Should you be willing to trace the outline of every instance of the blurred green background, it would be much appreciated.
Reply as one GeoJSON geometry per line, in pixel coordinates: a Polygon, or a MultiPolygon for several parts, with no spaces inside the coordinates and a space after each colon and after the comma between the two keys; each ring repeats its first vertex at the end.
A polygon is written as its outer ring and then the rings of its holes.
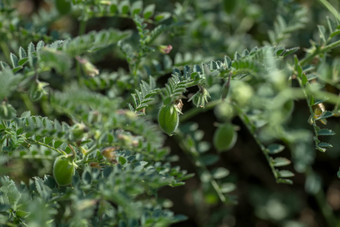
{"type": "MultiPolygon", "coordinates": [[[[187,215],[188,219],[175,225],[184,227],[197,226],[245,226],[268,227],[274,226],[295,227],[340,226],[340,182],[336,175],[340,165],[340,126],[338,118],[333,118],[326,124],[338,134],[329,139],[334,146],[325,153],[314,151],[311,145],[311,156],[292,159],[291,151],[285,150],[283,155],[294,160],[290,170],[296,173],[293,185],[276,184],[266,160],[250,134],[239,119],[235,118],[232,122],[239,126],[237,145],[231,150],[221,154],[221,158],[212,168],[220,166],[226,167],[230,172],[229,179],[236,184],[236,188],[232,193],[236,197],[237,205],[221,205],[213,189],[207,189],[197,176],[188,180],[185,186],[174,188],[163,188],[159,195],[172,201],[172,209],[175,213],[187,215]],[[296,167],[308,158],[315,172],[308,175],[297,172],[296,167]]],[[[144,1],[145,5],[155,2],[157,11],[172,12],[178,23],[178,27],[166,37],[159,40],[159,44],[171,44],[173,49],[169,56],[174,59],[178,51],[190,53],[197,61],[222,58],[226,55],[233,56],[236,51],[241,52],[246,48],[250,49],[254,47],[269,44],[291,47],[301,47],[296,54],[300,57],[304,56],[304,48],[310,47],[310,39],[319,39],[317,25],[326,25],[325,17],[330,15],[319,1],[307,0],[210,0],[179,1],[173,0],[144,1]],[[284,21],[288,29],[294,29],[293,33],[282,34],[275,31],[280,29],[280,22],[284,21]]],[[[76,15],[67,14],[61,17],[53,17],[52,10],[54,1],[32,0],[15,1],[16,8],[23,20],[16,22],[32,33],[32,40],[37,41],[49,34],[53,39],[46,37],[46,42],[76,36],[81,28],[76,15]],[[39,26],[34,26],[35,31],[31,30],[32,23],[39,26]]],[[[88,21],[85,32],[111,27],[123,30],[136,30],[135,24],[130,18],[108,17],[92,18],[88,21]]],[[[312,129],[308,122],[309,111],[305,100],[296,100],[289,124],[292,128],[312,129]]],[[[129,71],[127,62],[118,55],[103,51],[95,61],[97,68],[113,71],[123,68],[129,71]]],[[[204,132],[204,140],[211,141],[215,126],[211,123],[218,121],[212,109],[189,120],[196,122],[198,129],[204,132]]],[[[187,157],[172,137],[168,137],[166,145],[170,147],[172,153],[179,156],[178,165],[192,173],[197,172],[189,156],[187,157]]],[[[18,162],[11,167],[16,169],[17,179],[23,180],[35,174],[27,170],[36,167],[18,162]]],[[[336,48],[328,58],[332,62],[340,58],[340,49],[336,48]]],[[[0,28],[0,38],[9,40],[12,38],[9,32],[0,28]]],[[[338,95],[339,90],[330,83],[328,90],[338,95]]],[[[333,73],[339,76],[340,66],[334,63],[333,73]]],[[[330,3],[339,10],[340,1],[334,0],[330,3]]],[[[162,84],[168,79],[166,74],[157,81],[162,84]]],[[[8,49],[17,49],[17,43],[13,42],[8,49]]],[[[28,44],[30,40],[22,40],[21,45],[28,44]]],[[[184,112],[193,106],[185,105],[184,112]]],[[[211,149],[210,153],[217,152],[211,149]]],[[[0,56],[4,60],[4,56],[0,56]]]]}

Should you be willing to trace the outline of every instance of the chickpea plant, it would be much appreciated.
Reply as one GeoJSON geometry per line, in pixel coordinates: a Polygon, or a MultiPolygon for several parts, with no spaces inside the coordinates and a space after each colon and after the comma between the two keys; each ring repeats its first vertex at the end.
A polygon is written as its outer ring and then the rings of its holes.
{"type": "MultiPolygon", "coordinates": [[[[306,175],[305,189],[308,193],[315,196],[321,193],[322,184],[312,167],[316,152],[325,152],[333,146],[325,137],[336,135],[326,121],[339,115],[339,60],[334,53],[340,45],[340,14],[329,1],[320,0],[319,4],[327,18],[313,25],[310,47],[295,42],[297,34],[307,28],[309,8],[290,1],[272,3],[282,14],[277,14],[274,24],[268,24],[274,15],[260,15],[265,9],[250,1],[167,1],[160,6],[158,1],[98,0],[46,0],[35,6],[33,1],[16,1],[2,0],[0,4],[0,160],[0,226],[166,226],[186,220],[186,216],[172,212],[171,200],[159,197],[158,191],[162,188],[184,187],[186,181],[195,175],[200,181],[203,197],[212,205],[223,204],[223,208],[237,205],[237,182],[228,169],[219,161],[224,153],[236,148],[240,128],[246,129],[265,157],[275,183],[293,184],[295,172],[306,175]],[[306,102],[308,112],[304,120],[310,124],[309,129],[292,127],[289,123],[297,102],[306,102]],[[195,169],[195,174],[176,166],[177,156],[164,143],[172,140],[195,169]],[[205,136],[196,117],[210,112],[212,136],[205,136]],[[273,30],[252,38],[250,30],[262,21],[273,30]]],[[[202,226],[218,226],[223,216],[200,221],[202,226]]],[[[336,226],[338,222],[327,209],[322,212],[330,226],[336,226]]]]}

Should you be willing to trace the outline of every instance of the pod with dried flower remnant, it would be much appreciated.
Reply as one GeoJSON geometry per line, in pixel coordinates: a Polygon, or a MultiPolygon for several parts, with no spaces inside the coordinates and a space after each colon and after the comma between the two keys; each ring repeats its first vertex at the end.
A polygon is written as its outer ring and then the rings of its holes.
{"type": "Polygon", "coordinates": [[[63,155],[56,158],[53,167],[53,175],[55,180],[59,186],[64,186],[68,185],[72,183],[72,178],[75,173],[75,165],[73,162],[72,158],[68,156],[63,155]]]}
{"type": "Polygon", "coordinates": [[[162,130],[169,135],[173,135],[171,134],[177,129],[179,121],[179,117],[178,112],[175,106],[173,105],[163,105],[160,109],[158,115],[158,122],[162,130]]]}

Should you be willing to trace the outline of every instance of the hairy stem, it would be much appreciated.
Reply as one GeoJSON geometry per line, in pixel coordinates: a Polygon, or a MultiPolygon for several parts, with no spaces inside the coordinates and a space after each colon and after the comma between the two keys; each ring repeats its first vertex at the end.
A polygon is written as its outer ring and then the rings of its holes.
{"type": "Polygon", "coordinates": [[[314,196],[320,209],[322,214],[326,220],[328,226],[339,226],[339,224],[333,213],[333,212],[327,201],[325,194],[323,191],[324,190],[319,190],[314,196]]]}
{"type": "Polygon", "coordinates": [[[233,105],[233,106],[237,112],[239,117],[248,130],[252,135],[258,145],[259,146],[267,161],[276,180],[277,182],[279,179],[279,177],[277,171],[276,171],[271,159],[271,158],[268,153],[268,150],[263,143],[262,143],[257,135],[256,131],[256,127],[251,121],[248,117],[242,110],[241,108],[234,104],[233,105]]]}
{"type": "Polygon", "coordinates": [[[189,119],[193,117],[202,112],[205,112],[213,108],[217,105],[224,101],[220,99],[213,101],[208,103],[204,108],[193,108],[183,114],[180,119],[180,122],[184,122],[189,119]]]}
{"type": "Polygon", "coordinates": [[[336,9],[326,0],[319,0],[333,15],[336,19],[340,21],[340,15],[336,9]]]}
{"type": "Polygon", "coordinates": [[[50,149],[55,151],[63,155],[69,155],[66,152],[55,148],[45,143],[29,138],[25,139],[29,142],[37,144],[41,146],[43,146],[50,149]]]}
{"type": "Polygon", "coordinates": [[[303,66],[309,63],[315,57],[320,54],[325,53],[339,46],[340,46],[340,40],[338,40],[336,41],[331,43],[323,47],[315,49],[316,50],[312,53],[308,55],[300,61],[301,66],[303,66]]]}
{"type": "Polygon", "coordinates": [[[79,30],[78,34],[81,35],[85,34],[86,28],[86,22],[88,21],[84,20],[81,20],[79,26],[79,30]]]}
{"type": "Polygon", "coordinates": [[[7,44],[5,42],[1,41],[0,43],[0,47],[7,61],[7,62],[11,62],[9,55],[10,55],[10,49],[9,49],[7,44]]]}
{"type": "Polygon", "coordinates": [[[20,95],[24,103],[27,108],[31,113],[32,115],[36,115],[37,113],[37,111],[34,105],[26,93],[21,93],[20,95]]]}
{"type": "Polygon", "coordinates": [[[232,201],[225,196],[222,191],[220,186],[214,178],[206,166],[202,162],[199,158],[199,154],[195,147],[188,147],[184,142],[184,140],[185,136],[180,133],[180,134],[175,135],[175,138],[179,145],[185,153],[189,156],[190,156],[190,160],[192,160],[194,164],[200,171],[200,176],[204,174],[204,175],[208,176],[210,184],[213,187],[219,198],[223,203],[232,203],[232,201]]]}

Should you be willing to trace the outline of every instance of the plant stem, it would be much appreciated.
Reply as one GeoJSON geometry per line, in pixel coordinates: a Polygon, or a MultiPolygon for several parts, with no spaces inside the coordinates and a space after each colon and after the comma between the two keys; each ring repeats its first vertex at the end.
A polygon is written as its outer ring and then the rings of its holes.
{"type": "Polygon", "coordinates": [[[340,46],[340,40],[338,40],[336,41],[331,43],[323,47],[319,48],[316,49],[312,54],[308,55],[300,61],[300,65],[303,66],[308,63],[316,56],[322,53],[328,52],[328,51],[337,47],[338,46],[340,46]]]}
{"type": "Polygon", "coordinates": [[[336,19],[340,21],[340,15],[336,9],[326,0],[319,0],[333,15],[336,19]]]}
{"type": "Polygon", "coordinates": [[[321,210],[322,214],[326,220],[328,226],[339,226],[339,224],[333,213],[331,208],[327,202],[326,197],[323,191],[324,190],[319,190],[314,196],[317,202],[317,203],[321,210]]]}
{"type": "Polygon", "coordinates": [[[327,52],[332,49],[337,48],[335,47],[340,46],[340,40],[338,40],[329,44],[323,48],[323,52],[327,52]]]}
{"type": "MultiPolygon", "coordinates": [[[[79,26],[78,36],[79,35],[83,35],[85,33],[86,29],[86,22],[88,21],[84,20],[81,20],[79,26]]],[[[80,81],[81,75],[81,69],[80,62],[78,61],[76,61],[76,70],[79,81],[80,81]]]]}
{"type": "Polygon", "coordinates": [[[36,159],[45,160],[55,160],[51,157],[42,155],[36,155],[32,156],[28,155],[23,155],[25,156],[20,156],[20,159],[25,159],[29,160],[31,159],[38,160],[36,159]]]}
{"type": "Polygon", "coordinates": [[[79,33],[79,35],[83,35],[85,33],[86,29],[86,23],[87,21],[85,20],[81,20],[80,22],[79,29],[78,35],[79,33]]]}
{"type": "MultiPolygon", "coordinates": [[[[310,98],[307,93],[306,88],[305,90],[302,84],[302,82],[300,78],[298,78],[298,80],[299,84],[305,95],[306,100],[307,104],[310,114],[311,117],[315,116],[314,115],[313,109],[309,102],[310,98]]],[[[317,137],[318,134],[316,122],[317,121],[313,120],[312,123],[313,128],[315,137],[314,138],[315,147],[318,147],[319,141],[319,139],[317,137]]]]}
{"type": "Polygon", "coordinates": [[[196,167],[201,170],[200,177],[204,174],[206,174],[209,178],[210,183],[214,189],[218,196],[220,200],[224,203],[231,203],[232,201],[225,197],[219,185],[213,177],[209,170],[199,158],[199,154],[195,147],[191,147],[189,148],[184,142],[184,135],[179,134],[174,136],[176,140],[179,144],[183,151],[191,157],[191,159],[196,167]]]}
{"type": "Polygon", "coordinates": [[[335,105],[339,103],[340,100],[338,95],[337,95],[327,92],[319,90],[315,90],[315,91],[308,88],[307,87],[306,92],[309,95],[315,96],[313,97],[320,99],[325,99],[325,102],[330,103],[335,105]]]}
{"type": "Polygon", "coordinates": [[[202,112],[204,112],[208,111],[208,110],[213,108],[217,105],[223,102],[221,99],[219,99],[208,103],[204,108],[193,108],[183,114],[180,119],[180,122],[183,122],[189,119],[202,112]]]}
{"type": "Polygon", "coordinates": [[[59,153],[66,156],[67,155],[68,155],[66,152],[55,148],[45,143],[29,138],[27,138],[27,141],[29,141],[36,144],[46,147],[59,153]]]}
{"type": "Polygon", "coordinates": [[[37,113],[36,109],[34,105],[26,93],[21,93],[20,95],[22,99],[23,100],[25,105],[29,111],[30,111],[32,115],[36,115],[37,113]]]}
{"type": "Polygon", "coordinates": [[[256,131],[256,127],[251,121],[248,117],[237,105],[233,104],[233,106],[237,112],[239,117],[248,130],[252,135],[258,145],[259,146],[267,161],[276,180],[277,181],[279,180],[279,176],[273,165],[272,160],[268,153],[268,149],[265,146],[260,140],[257,135],[256,131]]]}
{"type": "Polygon", "coordinates": [[[76,61],[76,70],[78,79],[80,82],[81,76],[81,69],[80,62],[78,61],[76,61]]]}
{"type": "Polygon", "coordinates": [[[7,44],[6,43],[2,41],[1,43],[0,41],[0,46],[3,52],[5,57],[8,62],[11,62],[9,55],[10,55],[10,51],[7,44]]]}

